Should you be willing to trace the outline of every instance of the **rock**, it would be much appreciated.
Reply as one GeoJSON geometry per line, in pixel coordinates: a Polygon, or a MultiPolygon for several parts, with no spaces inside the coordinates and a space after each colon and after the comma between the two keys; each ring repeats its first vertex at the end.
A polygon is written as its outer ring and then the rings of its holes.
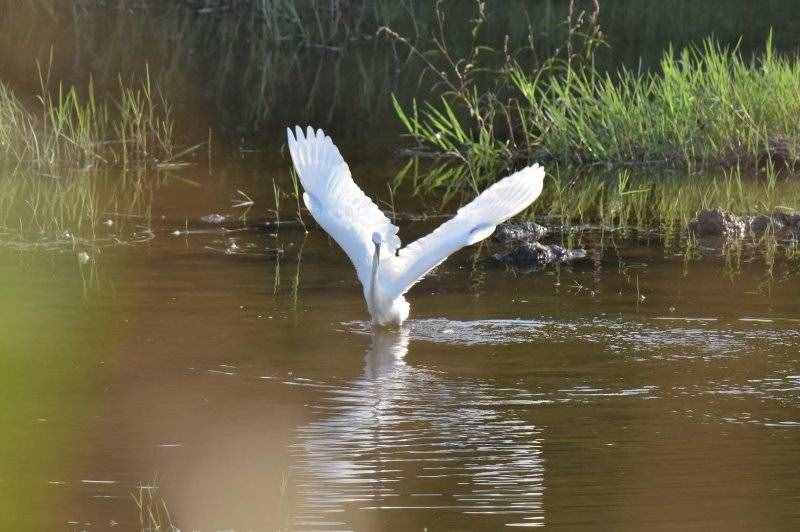
{"type": "Polygon", "coordinates": [[[746,231],[746,225],[743,219],[731,213],[718,209],[699,211],[694,220],[689,223],[689,229],[695,234],[699,236],[718,236],[726,238],[744,238],[746,231]]]}
{"type": "Polygon", "coordinates": [[[780,221],[786,228],[791,229],[796,229],[800,228],[800,213],[794,213],[776,212],[772,215],[773,219],[780,221]]]}
{"type": "Polygon", "coordinates": [[[771,216],[763,215],[757,215],[749,218],[747,224],[750,232],[755,235],[760,235],[764,233],[769,229],[771,229],[775,232],[784,229],[783,224],[779,221],[774,220],[771,216]]]}
{"type": "Polygon", "coordinates": [[[756,236],[760,236],[769,230],[774,234],[780,236],[793,236],[800,235],[800,214],[796,213],[787,213],[777,211],[770,215],[758,215],[750,217],[747,224],[750,232],[756,236]]]}
{"type": "Polygon", "coordinates": [[[541,267],[556,263],[564,263],[581,259],[586,257],[586,252],[582,249],[567,249],[558,245],[545,245],[538,242],[523,242],[504,253],[495,254],[494,259],[505,264],[517,267],[541,267]]]}
{"type": "Polygon", "coordinates": [[[586,257],[586,251],[582,249],[568,249],[558,245],[551,245],[549,246],[557,261],[564,263],[582,259],[586,257]]]}
{"type": "Polygon", "coordinates": [[[526,222],[504,223],[498,226],[492,236],[493,240],[502,243],[520,242],[529,241],[537,241],[548,233],[548,228],[527,220],[526,222]]]}
{"type": "Polygon", "coordinates": [[[201,221],[206,223],[218,225],[224,222],[228,219],[228,216],[216,213],[212,213],[204,216],[200,218],[201,221]]]}

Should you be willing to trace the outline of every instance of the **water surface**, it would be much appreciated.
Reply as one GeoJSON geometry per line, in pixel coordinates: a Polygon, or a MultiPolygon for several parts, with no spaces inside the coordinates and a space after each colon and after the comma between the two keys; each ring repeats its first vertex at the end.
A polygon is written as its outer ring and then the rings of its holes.
{"type": "Polygon", "coordinates": [[[359,287],[346,257],[314,225],[306,236],[302,230],[224,232],[206,225],[179,236],[181,212],[188,220],[224,207],[239,184],[223,180],[211,186],[166,185],[154,210],[154,239],[143,244],[96,249],[84,264],[69,247],[60,252],[0,251],[1,391],[3,442],[0,446],[0,518],[9,529],[136,529],[140,520],[130,495],[139,485],[158,485],[178,527],[185,530],[410,530],[497,529],[505,527],[599,528],[791,529],[800,517],[800,387],[798,277],[776,266],[770,278],[759,259],[732,268],[714,256],[688,262],[662,247],[629,241],[616,252],[610,247],[583,264],[523,274],[490,264],[488,249],[462,251],[411,292],[412,317],[402,330],[373,332],[367,321],[359,287]]]}

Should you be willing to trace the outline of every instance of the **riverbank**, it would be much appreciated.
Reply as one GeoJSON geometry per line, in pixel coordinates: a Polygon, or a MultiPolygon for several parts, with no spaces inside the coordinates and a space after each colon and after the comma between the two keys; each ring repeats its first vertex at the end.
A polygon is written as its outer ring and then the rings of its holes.
{"type": "Polygon", "coordinates": [[[396,112],[422,154],[454,160],[469,167],[472,174],[505,168],[534,160],[576,165],[633,166],[667,166],[683,168],[690,172],[696,168],[742,168],[755,172],[795,167],[800,159],[800,124],[796,119],[800,110],[800,63],[795,58],[777,55],[770,37],[758,57],[746,60],[737,49],[723,47],[711,39],[696,47],[665,51],[657,72],[641,73],[622,68],[614,74],[601,73],[591,65],[528,71],[513,63],[497,74],[496,85],[505,87],[509,95],[473,98],[463,93],[447,93],[440,102],[429,102],[407,109],[396,103],[396,112]]]}

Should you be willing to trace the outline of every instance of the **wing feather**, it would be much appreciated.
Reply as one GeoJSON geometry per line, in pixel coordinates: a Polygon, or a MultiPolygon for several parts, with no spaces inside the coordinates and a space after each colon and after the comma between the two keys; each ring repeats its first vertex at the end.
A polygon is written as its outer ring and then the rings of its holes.
{"type": "Polygon", "coordinates": [[[525,209],[539,197],[543,187],[544,171],[542,167],[536,164],[511,175],[492,185],[470,203],[459,209],[454,217],[440,226],[431,233],[402,248],[392,262],[392,270],[390,286],[385,288],[390,297],[396,297],[403,294],[450,255],[461,248],[484,239],[493,233],[497,225],[525,209]]]}
{"type": "Polygon", "coordinates": [[[399,247],[401,242],[397,236],[398,229],[363,192],[353,180],[349,167],[332,141],[321,129],[315,131],[309,126],[305,133],[297,126],[294,132],[287,128],[288,145],[292,160],[305,192],[303,196],[305,204],[314,218],[345,252],[355,267],[360,282],[366,287],[370,279],[373,252],[372,233],[379,232],[393,255],[399,247]]]}

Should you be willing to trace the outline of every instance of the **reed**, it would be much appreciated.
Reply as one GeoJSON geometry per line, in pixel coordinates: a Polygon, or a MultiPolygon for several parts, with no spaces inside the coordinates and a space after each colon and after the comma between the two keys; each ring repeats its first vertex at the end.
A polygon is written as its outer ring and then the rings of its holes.
{"type": "Polygon", "coordinates": [[[176,527],[172,520],[171,516],[165,501],[160,494],[159,489],[157,485],[149,486],[140,485],[131,495],[138,510],[139,518],[139,528],[141,532],[154,532],[158,531],[171,532],[179,532],[180,529],[176,527]]]}
{"type": "MultiPolygon", "coordinates": [[[[117,97],[97,98],[94,85],[90,80],[83,97],[75,86],[67,87],[60,83],[51,89],[48,75],[40,70],[41,91],[34,106],[27,106],[4,84],[0,81],[0,158],[7,162],[41,168],[74,167],[83,168],[101,165],[117,165],[125,167],[136,165],[154,165],[175,160],[175,128],[170,105],[152,87],[149,75],[139,84],[127,84],[120,77],[117,97]]],[[[177,155],[186,155],[185,151],[177,155]]]]}
{"type": "Polygon", "coordinates": [[[576,71],[553,77],[546,83],[532,81],[524,72],[514,71],[513,80],[525,98],[520,110],[530,127],[523,133],[548,156],[570,162],[662,163],[688,167],[695,165],[712,165],[728,167],[744,164],[754,167],[770,164],[796,165],[800,151],[800,124],[796,119],[800,106],[800,64],[795,59],[776,55],[770,36],[758,59],[745,60],[736,49],[725,48],[709,38],[701,46],[687,48],[678,53],[668,49],[663,58],[659,72],[641,75],[624,69],[614,75],[601,75],[591,70],[576,71]]]}
{"type": "Polygon", "coordinates": [[[491,14],[485,2],[475,0],[470,43],[461,48],[451,43],[451,18],[442,2],[435,3],[435,25],[427,47],[391,29],[384,32],[421,61],[424,72],[434,80],[440,96],[420,103],[413,99],[405,105],[393,97],[394,113],[417,146],[409,151],[412,155],[439,158],[466,169],[452,174],[447,186],[476,188],[477,183],[493,180],[498,173],[532,160],[582,164],[642,165],[659,164],[692,168],[699,166],[770,168],[795,165],[800,159],[800,125],[795,118],[800,108],[800,64],[795,57],[778,54],[771,31],[761,49],[747,60],[738,45],[728,46],[710,38],[677,51],[671,46],[664,50],[657,68],[645,70],[619,66],[607,71],[596,62],[610,39],[601,29],[600,1],[593,1],[582,11],[574,1],[568,2],[568,14],[561,26],[564,44],[549,55],[536,54],[536,38],[530,25],[527,46],[506,41],[502,50],[485,46],[483,33],[491,14]],[[532,54],[538,57],[533,61],[523,59],[532,54]]]}
{"type": "Polygon", "coordinates": [[[800,62],[777,54],[769,37],[760,57],[745,61],[736,48],[725,48],[709,38],[700,46],[665,52],[658,72],[639,74],[623,68],[617,74],[603,74],[592,68],[527,72],[515,64],[504,73],[518,92],[519,99],[485,101],[477,110],[457,97],[444,98],[436,104],[427,103],[421,111],[415,102],[408,111],[395,102],[396,113],[409,134],[425,149],[475,167],[491,170],[511,166],[519,159],[555,160],[569,163],[660,164],[684,167],[745,165],[755,168],[779,165],[795,166],[800,156],[800,125],[795,118],[800,110],[800,62]],[[504,116],[511,116],[509,128],[488,127],[504,116]]]}

